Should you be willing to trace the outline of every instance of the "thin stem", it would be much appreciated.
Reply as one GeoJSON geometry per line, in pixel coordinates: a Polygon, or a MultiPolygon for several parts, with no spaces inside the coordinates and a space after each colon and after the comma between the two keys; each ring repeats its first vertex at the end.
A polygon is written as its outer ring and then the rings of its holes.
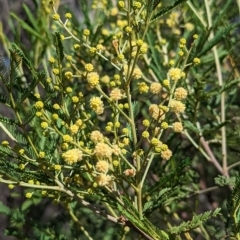
{"type": "MultiPolygon", "coordinates": [[[[200,142],[204,148],[210,158],[210,160],[215,166],[219,171],[220,172],[225,175],[224,172],[224,170],[219,163],[218,160],[217,160],[212,152],[212,151],[208,144],[205,140],[204,137],[200,137],[200,142]]],[[[225,176],[228,176],[228,172],[227,175],[225,176]]]]}
{"type": "Polygon", "coordinates": [[[79,227],[80,229],[87,238],[87,239],[92,240],[93,240],[93,239],[85,229],[82,225],[81,223],[73,212],[70,206],[68,204],[68,208],[67,206],[69,213],[69,214],[74,222],[79,225],[79,227]]]}
{"type": "Polygon", "coordinates": [[[184,234],[187,240],[193,240],[190,235],[189,232],[185,232],[184,234]]]}
{"type": "Polygon", "coordinates": [[[219,189],[219,187],[217,186],[213,186],[215,187],[211,187],[201,190],[199,190],[188,196],[188,198],[190,198],[197,195],[202,194],[213,191],[219,189]]]}
{"type": "MultiPolygon", "coordinates": [[[[141,175],[141,164],[140,157],[138,154],[136,157],[136,171],[137,169],[136,176],[136,185],[138,189],[137,194],[137,200],[138,210],[141,217],[142,214],[142,194],[141,175]]],[[[126,88],[126,93],[128,101],[129,107],[129,113],[131,121],[130,123],[132,131],[133,137],[133,148],[136,152],[137,142],[137,134],[134,120],[134,116],[132,104],[131,97],[130,88],[128,85],[126,88]]]]}
{"type": "Polygon", "coordinates": [[[114,216],[115,218],[119,217],[117,215],[111,206],[107,203],[105,203],[105,204],[112,216],[114,216]]]}
{"type": "Polygon", "coordinates": [[[216,159],[208,145],[208,144],[203,137],[200,137],[200,141],[205,150],[205,151],[197,144],[189,134],[187,130],[185,129],[183,133],[189,140],[193,145],[196,148],[200,151],[207,160],[212,162],[219,171],[222,175],[223,174],[223,170],[221,166],[216,159]]]}
{"type": "Polygon", "coordinates": [[[228,171],[233,168],[239,165],[240,165],[240,161],[237,162],[229,166],[228,167],[228,171]]]}
{"type": "MultiPolygon", "coordinates": [[[[239,222],[238,218],[239,220],[238,214],[240,205],[238,203],[238,207],[237,205],[235,209],[234,208],[233,216],[235,224],[236,226],[239,222]]],[[[235,231],[235,236],[237,240],[240,240],[240,234],[236,229],[235,231]]]]}
{"type": "Polygon", "coordinates": [[[65,193],[76,200],[77,201],[85,207],[93,211],[95,214],[100,215],[115,223],[126,224],[124,223],[120,223],[117,218],[114,217],[110,215],[106,214],[99,210],[94,206],[88,202],[82,199],[82,196],[78,195],[77,195],[71,191],[65,188],[63,184],[56,179],[55,180],[55,181],[60,188],[60,191],[65,193]]]}
{"type": "Polygon", "coordinates": [[[192,1],[188,1],[185,3],[187,3],[189,7],[194,13],[197,17],[201,23],[206,29],[207,25],[205,21],[201,15],[200,16],[199,12],[194,6],[191,2],[192,1]]]}
{"type": "Polygon", "coordinates": [[[1,121],[0,123],[0,129],[1,127],[3,131],[7,134],[10,139],[16,142],[19,142],[17,140],[8,130],[2,123],[1,121]]]}
{"type": "MultiPolygon", "coordinates": [[[[153,153],[148,161],[148,163],[145,169],[145,171],[142,178],[141,182],[141,186],[143,186],[145,180],[150,167],[153,159],[155,155],[153,153]]],[[[163,130],[162,128],[157,138],[160,139],[163,132],[163,130]]]]}
{"type": "Polygon", "coordinates": [[[60,191],[60,187],[58,186],[41,185],[29,184],[30,183],[20,182],[9,180],[4,179],[0,177],[0,182],[3,183],[7,184],[11,184],[19,186],[27,187],[28,188],[43,189],[49,190],[60,191]]]}
{"type": "MultiPolygon", "coordinates": [[[[222,140],[221,144],[222,148],[222,163],[223,175],[228,176],[227,158],[227,154],[226,135],[226,129],[224,125],[221,129],[221,134],[222,140]]],[[[223,85],[223,79],[222,75],[220,62],[218,53],[217,48],[215,45],[212,49],[214,56],[217,73],[218,81],[219,86],[222,87],[223,85]]],[[[222,92],[221,95],[221,123],[225,122],[226,119],[225,114],[225,92],[222,92]]],[[[205,4],[208,22],[208,27],[211,28],[212,26],[211,12],[210,9],[209,2],[208,0],[204,0],[205,4]]],[[[212,30],[209,37],[210,40],[214,38],[214,34],[212,30]]]]}

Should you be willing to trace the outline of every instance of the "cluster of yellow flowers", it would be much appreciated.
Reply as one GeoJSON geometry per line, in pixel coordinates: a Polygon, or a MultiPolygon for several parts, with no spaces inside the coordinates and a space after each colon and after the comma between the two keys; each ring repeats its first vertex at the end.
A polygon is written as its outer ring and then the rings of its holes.
{"type": "Polygon", "coordinates": [[[90,108],[94,111],[99,115],[103,113],[104,109],[104,105],[103,102],[100,97],[92,97],[90,100],[90,108]]]}
{"type": "MultiPolygon", "coordinates": [[[[144,17],[146,13],[143,9],[142,1],[133,1],[131,6],[133,13],[137,16],[135,21],[131,22],[127,21],[122,15],[118,17],[120,11],[128,11],[125,1],[118,1],[117,7],[107,8],[107,0],[102,0],[98,1],[94,0],[92,6],[93,9],[98,8],[102,8],[106,10],[106,14],[112,19],[117,20],[107,29],[102,29],[101,35],[104,37],[112,35],[112,48],[104,47],[104,39],[102,39],[93,47],[91,41],[91,33],[89,29],[84,29],[82,37],[83,42],[90,57],[101,55],[105,60],[111,54],[111,63],[116,67],[117,71],[113,76],[107,74],[101,76],[101,67],[99,72],[92,63],[83,61],[83,70],[79,71],[88,84],[86,88],[92,91],[89,102],[80,106],[84,109],[86,105],[88,107],[98,115],[104,114],[104,109],[108,109],[108,104],[111,106],[117,106],[116,112],[109,114],[112,119],[106,124],[105,131],[107,132],[106,136],[99,130],[91,130],[87,132],[88,128],[86,120],[79,119],[68,124],[67,130],[69,134],[63,135],[63,141],[62,148],[65,152],[62,155],[63,160],[70,165],[82,160],[84,149],[98,162],[93,164],[95,171],[95,181],[100,186],[107,186],[114,178],[107,173],[113,171],[113,162],[119,164],[120,155],[127,153],[131,144],[131,133],[122,117],[128,111],[132,111],[131,98],[128,94],[125,88],[129,80],[133,80],[133,89],[130,83],[130,94],[134,93],[136,86],[136,91],[141,94],[150,93],[150,102],[148,110],[150,118],[143,120],[144,129],[140,135],[144,142],[145,140],[154,149],[152,153],[160,155],[163,160],[168,160],[172,157],[172,152],[167,145],[160,141],[161,137],[159,133],[163,132],[167,129],[171,129],[176,133],[181,133],[184,128],[182,123],[180,114],[184,113],[186,107],[183,101],[187,98],[188,92],[179,81],[185,78],[185,74],[181,68],[181,61],[180,65],[176,60],[170,59],[168,63],[170,67],[167,73],[167,79],[157,82],[157,76],[153,77],[154,81],[146,74],[142,70],[138,64],[137,57],[143,57],[148,51],[148,46],[143,39],[130,38],[137,28],[141,28],[141,23],[139,17],[144,17]],[[76,139],[81,131],[86,129],[87,137],[79,143],[81,149],[75,148],[67,150],[76,139]],[[175,122],[171,123],[166,120],[168,112],[175,113],[179,119],[175,122]],[[107,134],[111,134],[115,136],[114,141],[110,141],[111,137],[107,138],[107,134]],[[122,100],[127,97],[129,102],[125,104],[122,100]],[[107,91],[101,87],[105,86],[109,87],[107,91]],[[89,137],[90,141],[86,141],[89,137]]],[[[175,30],[175,34],[180,34],[176,27],[179,17],[179,12],[172,12],[166,20],[167,25],[175,30]]],[[[69,94],[75,109],[82,103],[81,98],[78,94],[72,95],[75,89],[65,85],[65,92],[69,94]]],[[[186,55],[186,39],[181,38],[179,42],[179,47],[178,58],[183,59],[186,55]]],[[[49,61],[52,67],[52,71],[56,78],[60,76],[59,68],[53,65],[57,62],[53,57],[49,57],[49,61]]],[[[67,83],[72,81],[76,75],[67,69],[63,76],[67,83]]],[[[130,177],[134,177],[136,173],[136,169],[130,168],[123,171],[124,175],[130,177]]],[[[44,106],[43,102],[40,100],[36,102],[35,106],[40,114],[44,106]]],[[[41,125],[43,129],[49,129],[48,122],[42,121],[41,125]]],[[[76,52],[84,45],[80,44],[74,44],[73,48],[76,52]]],[[[53,18],[56,21],[60,21],[60,15],[54,13],[53,18]]],[[[200,59],[194,58],[192,65],[200,64],[200,59]]],[[[56,103],[52,107],[57,110],[61,110],[61,106],[56,103]]],[[[65,15],[66,21],[72,18],[70,12],[65,15]]],[[[140,151],[134,155],[144,156],[144,150],[140,151]]],[[[59,117],[56,113],[52,117],[56,122],[59,117]]],[[[165,45],[167,40],[161,39],[160,44],[165,45]]],[[[98,117],[99,119],[107,117],[108,113],[98,117]]],[[[70,55],[67,59],[70,61],[74,61],[70,55]]],[[[88,116],[91,114],[86,112],[84,113],[88,116]]],[[[132,115],[127,113],[127,118],[132,115]]]]}
{"type": "Polygon", "coordinates": [[[103,135],[100,131],[96,130],[94,131],[92,131],[91,135],[90,133],[90,138],[93,143],[97,144],[98,142],[102,142],[104,140],[104,136],[103,135]]]}
{"type": "Polygon", "coordinates": [[[124,92],[122,90],[118,88],[114,88],[114,90],[113,88],[110,94],[110,99],[114,101],[117,101],[123,98],[124,96],[122,92],[124,92]]]}
{"type": "Polygon", "coordinates": [[[155,120],[156,120],[160,121],[165,119],[165,114],[162,108],[160,107],[156,104],[151,104],[149,108],[149,113],[151,117],[155,120]]]}
{"type": "Polygon", "coordinates": [[[95,87],[98,83],[99,85],[99,76],[97,72],[90,72],[92,73],[88,73],[87,77],[87,81],[91,87],[95,87]]]}
{"type": "Polygon", "coordinates": [[[102,159],[104,158],[111,159],[113,151],[112,150],[110,146],[105,143],[101,142],[98,142],[95,147],[94,150],[94,152],[97,158],[102,159]]]}
{"type": "Polygon", "coordinates": [[[171,100],[170,104],[170,108],[173,112],[178,113],[182,113],[184,112],[186,107],[185,104],[180,101],[176,100],[172,99],[174,100],[171,100]]]}
{"type": "Polygon", "coordinates": [[[176,88],[174,93],[174,97],[175,99],[180,101],[186,98],[187,96],[187,90],[182,87],[178,87],[180,88],[176,88]]]}
{"type": "Polygon", "coordinates": [[[83,154],[81,150],[74,148],[76,149],[72,149],[67,151],[62,154],[62,157],[65,162],[70,165],[73,165],[71,164],[77,163],[77,162],[82,160],[83,154]]]}
{"type": "Polygon", "coordinates": [[[171,68],[168,72],[168,74],[171,80],[177,81],[181,79],[184,75],[184,74],[180,68],[171,68]]]}
{"type": "Polygon", "coordinates": [[[112,177],[109,175],[103,174],[99,174],[95,179],[95,180],[99,186],[105,186],[109,185],[112,180],[112,177]]]}
{"type": "Polygon", "coordinates": [[[161,92],[162,88],[161,84],[157,82],[153,82],[155,83],[151,83],[150,88],[150,92],[154,94],[159,94],[161,92]]]}

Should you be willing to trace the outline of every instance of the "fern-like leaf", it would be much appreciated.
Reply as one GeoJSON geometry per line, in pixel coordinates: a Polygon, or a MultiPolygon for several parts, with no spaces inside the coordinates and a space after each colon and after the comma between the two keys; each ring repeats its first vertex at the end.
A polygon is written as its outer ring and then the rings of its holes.
{"type": "Polygon", "coordinates": [[[132,104],[134,118],[137,117],[138,113],[139,115],[140,107],[140,103],[138,101],[134,101],[132,104]]]}
{"type": "Polygon", "coordinates": [[[16,120],[5,117],[0,115],[0,122],[2,122],[2,123],[16,126],[19,126],[19,124],[16,120]]]}
{"type": "Polygon", "coordinates": [[[167,240],[169,239],[168,234],[163,231],[160,230],[153,225],[148,219],[144,217],[140,217],[138,212],[137,210],[127,198],[123,197],[122,198],[123,202],[126,207],[122,206],[123,205],[118,204],[118,208],[121,213],[126,219],[127,220],[126,225],[129,226],[137,231],[137,232],[146,237],[146,239],[158,239],[167,240]]]}
{"type": "Polygon", "coordinates": [[[31,122],[32,120],[36,115],[35,115],[37,111],[37,109],[35,108],[31,108],[33,109],[29,110],[25,118],[24,117],[24,121],[23,125],[25,126],[31,122]]]}
{"type": "Polygon", "coordinates": [[[4,59],[3,56],[0,56],[0,78],[6,86],[7,82],[8,84],[9,78],[9,68],[8,68],[4,59]]]}
{"type": "Polygon", "coordinates": [[[181,4],[182,4],[188,0],[178,0],[172,5],[170,5],[166,7],[156,14],[151,18],[151,21],[153,21],[168,13],[181,4]]]}
{"type": "Polygon", "coordinates": [[[23,52],[19,49],[15,43],[12,43],[11,46],[10,50],[9,48],[10,54],[10,68],[11,66],[10,71],[10,80],[13,81],[17,75],[19,66],[21,65],[23,56],[24,56],[23,52]]]}
{"type": "Polygon", "coordinates": [[[146,203],[145,204],[143,210],[144,214],[148,213],[146,212],[151,212],[156,208],[165,205],[165,201],[168,200],[171,195],[172,191],[172,189],[170,188],[165,188],[161,190],[160,190],[158,194],[154,195],[151,199],[151,200],[146,203]]]}
{"type": "Polygon", "coordinates": [[[64,51],[63,51],[64,49],[62,43],[61,36],[59,32],[56,32],[55,35],[55,45],[58,58],[61,63],[64,57],[64,51]]]}
{"type": "Polygon", "coordinates": [[[160,189],[164,188],[169,187],[173,189],[175,187],[180,185],[181,179],[182,176],[184,180],[184,176],[186,173],[186,167],[190,166],[191,164],[191,160],[187,158],[185,159],[179,163],[179,164],[173,171],[168,173],[161,176],[160,177],[159,181],[157,182],[149,189],[148,190],[147,194],[150,195],[154,192],[159,190],[160,189]]]}
{"type": "Polygon", "coordinates": [[[223,186],[234,186],[236,179],[235,177],[228,177],[220,175],[219,176],[214,178],[215,184],[217,184],[217,185],[222,187],[223,186]]]}
{"type": "Polygon", "coordinates": [[[45,72],[39,72],[41,73],[37,73],[35,78],[33,78],[31,82],[25,90],[21,96],[21,100],[20,98],[17,102],[18,106],[19,105],[27,98],[31,95],[34,89],[39,82],[43,82],[41,81],[46,78],[46,76],[45,72]]]}
{"type": "Polygon", "coordinates": [[[226,121],[222,123],[221,123],[216,126],[213,127],[209,129],[204,128],[206,129],[203,128],[203,132],[202,130],[203,135],[215,133],[216,131],[220,129],[224,126],[231,122],[232,121],[226,121]]]}
{"type": "Polygon", "coordinates": [[[1,93],[0,94],[0,102],[4,104],[9,104],[10,100],[8,96],[4,95],[1,93]]]}
{"type": "Polygon", "coordinates": [[[202,50],[198,55],[200,58],[203,54],[204,55],[211,49],[221,41],[226,35],[230,33],[230,31],[237,27],[237,24],[232,24],[216,33],[214,38],[212,40],[205,44],[202,50]]]}
{"type": "Polygon", "coordinates": [[[213,217],[215,217],[219,215],[221,210],[220,208],[216,208],[214,212],[210,211],[208,211],[204,213],[193,217],[191,221],[184,222],[182,223],[177,227],[173,227],[169,229],[169,233],[174,234],[180,234],[181,232],[185,232],[196,228],[200,226],[200,225],[208,220],[213,217]]]}
{"type": "Polygon", "coordinates": [[[234,187],[230,196],[227,202],[228,216],[227,220],[226,225],[227,232],[236,236],[239,234],[240,230],[240,175],[239,173],[236,177],[234,187]]]}
{"type": "Polygon", "coordinates": [[[190,130],[196,133],[199,133],[199,129],[195,126],[194,125],[192,122],[185,120],[187,121],[183,121],[184,125],[185,128],[190,130]]]}

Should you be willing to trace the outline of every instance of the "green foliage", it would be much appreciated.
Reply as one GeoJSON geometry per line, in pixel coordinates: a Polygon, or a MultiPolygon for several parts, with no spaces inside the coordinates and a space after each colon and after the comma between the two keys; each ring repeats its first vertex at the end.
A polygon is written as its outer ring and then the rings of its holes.
{"type": "Polygon", "coordinates": [[[126,206],[130,206],[127,208],[122,207],[124,206],[118,205],[118,208],[123,217],[123,221],[125,221],[127,219],[126,225],[129,226],[133,226],[136,231],[140,231],[140,232],[145,234],[143,235],[147,238],[160,239],[164,240],[168,240],[169,238],[167,233],[158,229],[154,226],[152,224],[148,219],[144,217],[140,217],[138,212],[135,208],[131,207],[131,204],[127,198],[123,198],[124,203],[126,206]]]}
{"type": "Polygon", "coordinates": [[[154,72],[158,78],[159,79],[164,79],[166,77],[164,72],[163,69],[163,60],[159,54],[155,47],[155,41],[157,41],[155,31],[153,30],[151,31],[149,31],[146,36],[148,41],[150,50],[152,55],[153,60],[151,62],[149,66],[154,72]]]}
{"type": "Polygon", "coordinates": [[[6,215],[10,215],[10,211],[11,212],[10,208],[5,205],[1,202],[0,203],[0,211],[1,213],[6,215]]]}
{"type": "Polygon", "coordinates": [[[137,117],[140,111],[140,102],[134,102],[132,103],[134,118],[136,118],[137,117]]]}
{"type": "MultiPolygon", "coordinates": [[[[173,10],[173,9],[187,1],[188,0],[178,0],[176,1],[175,1],[173,5],[170,5],[164,8],[159,12],[156,14],[152,16],[151,21],[153,21],[159,18],[173,10]]],[[[149,1],[153,3],[148,4],[152,7],[149,8],[152,9],[149,11],[153,11],[157,6],[160,2],[161,1],[149,1]]]]}
{"type": "Polygon", "coordinates": [[[231,178],[224,176],[219,175],[218,177],[214,178],[214,180],[217,185],[222,187],[223,186],[233,186],[235,182],[235,177],[231,177],[231,178]]]}
{"type": "Polygon", "coordinates": [[[143,210],[144,214],[148,215],[156,209],[160,209],[164,207],[180,201],[184,199],[194,190],[189,187],[186,187],[187,183],[192,180],[186,168],[190,166],[191,162],[189,159],[185,159],[171,171],[167,174],[161,175],[159,181],[154,184],[151,188],[147,190],[147,194],[152,198],[145,203],[143,210]],[[183,187],[179,187],[180,184],[183,187]]]}
{"type": "Polygon", "coordinates": [[[233,24],[225,28],[220,30],[216,33],[214,38],[206,44],[202,50],[198,55],[200,57],[205,54],[220,42],[223,38],[227,36],[230,32],[231,31],[238,26],[236,25],[238,24],[233,24]]]}
{"type": "Polygon", "coordinates": [[[240,177],[238,174],[236,177],[234,186],[231,194],[228,199],[227,205],[228,213],[228,217],[226,223],[226,228],[229,235],[230,236],[234,236],[238,239],[240,235],[239,236],[240,230],[240,177]]]}
{"type": "Polygon", "coordinates": [[[174,227],[169,230],[170,233],[173,234],[178,234],[182,232],[186,232],[192,229],[194,229],[198,227],[208,220],[213,217],[217,217],[220,213],[221,209],[219,208],[217,208],[213,211],[208,211],[203,214],[197,215],[198,216],[193,216],[192,220],[190,221],[185,222],[181,223],[178,227],[174,227]]]}
{"type": "Polygon", "coordinates": [[[59,62],[61,63],[64,57],[64,54],[62,42],[60,33],[56,32],[58,33],[55,33],[55,44],[57,56],[59,62]]]}

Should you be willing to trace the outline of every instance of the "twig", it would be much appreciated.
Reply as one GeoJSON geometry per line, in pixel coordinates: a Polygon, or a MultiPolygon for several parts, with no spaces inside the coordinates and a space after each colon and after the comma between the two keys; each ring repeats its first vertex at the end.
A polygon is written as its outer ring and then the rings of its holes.
{"type": "MultiPolygon", "coordinates": [[[[221,143],[222,147],[222,170],[223,170],[222,174],[226,176],[228,176],[227,157],[226,135],[226,129],[224,125],[221,129],[221,133],[222,139],[221,143]]],[[[223,85],[223,81],[220,63],[216,45],[212,49],[214,56],[216,66],[218,81],[219,86],[222,87],[223,85]]],[[[221,123],[225,122],[225,92],[222,92],[221,95],[221,123]]],[[[212,26],[212,22],[210,9],[209,2],[208,0],[204,0],[205,4],[208,22],[208,27],[211,28],[212,26]]],[[[212,30],[209,37],[210,40],[214,38],[214,34],[212,30]]]]}
{"type": "Polygon", "coordinates": [[[207,142],[205,140],[203,136],[200,137],[200,142],[204,149],[207,153],[210,159],[210,160],[219,171],[222,174],[226,176],[228,176],[228,172],[226,173],[227,175],[224,174],[224,170],[219,163],[212,152],[212,151],[209,146],[207,142]]]}

